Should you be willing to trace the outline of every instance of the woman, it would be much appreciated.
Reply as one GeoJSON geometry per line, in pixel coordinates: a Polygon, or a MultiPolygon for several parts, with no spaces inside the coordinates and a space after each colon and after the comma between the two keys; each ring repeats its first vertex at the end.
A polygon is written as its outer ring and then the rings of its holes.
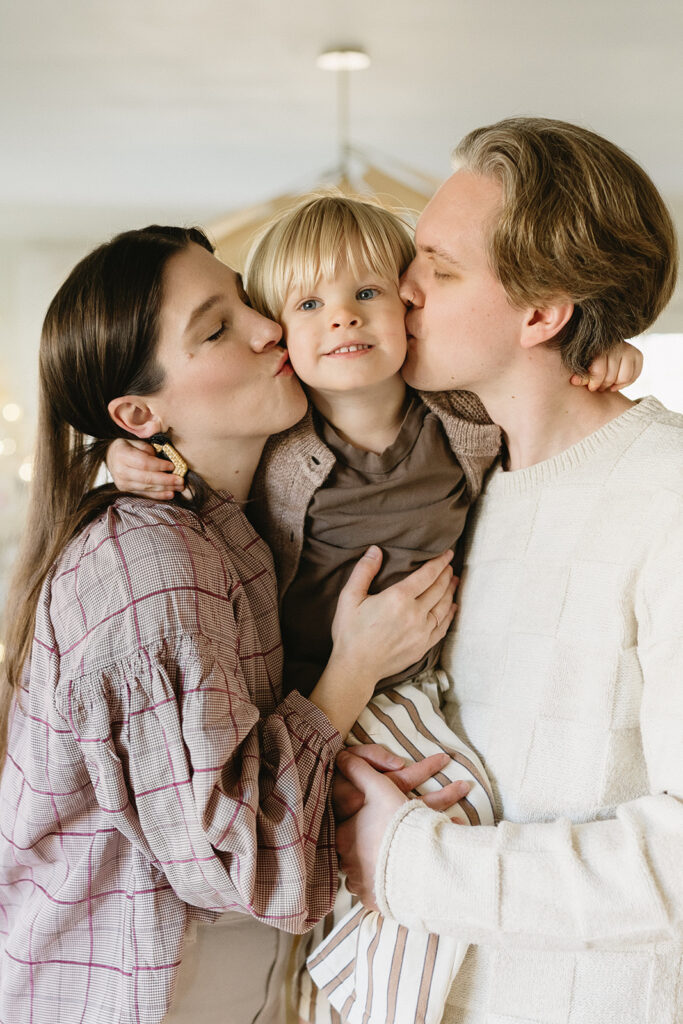
{"type": "Polygon", "coordinates": [[[8,615],[7,673],[14,690],[1,792],[0,889],[5,944],[0,969],[0,1020],[75,1022],[233,1021],[276,1020],[283,955],[266,924],[294,933],[310,927],[330,908],[337,880],[328,794],[333,758],[378,679],[416,660],[445,633],[453,615],[450,551],[382,595],[366,596],[381,556],[373,549],[360,561],[339,601],[331,659],[308,700],[295,692],[280,700],[281,651],[272,560],[241,511],[267,435],[296,423],[307,405],[280,343],[280,328],[248,307],[237,275],[216,260],[201,231],[154,227],[121,235],[80,262],[55,297],[45,320],[40,357],[41,414],[30,522],[8,615]],[[193,499],[184,507],[90,489],[113,436],[147,437],[163,433],[189,464],[193,499]],[[221,964],[218,974],[204,970],[208,962],[221,964]],[[208,928],[220,912],[221,928],[208,928]]]}

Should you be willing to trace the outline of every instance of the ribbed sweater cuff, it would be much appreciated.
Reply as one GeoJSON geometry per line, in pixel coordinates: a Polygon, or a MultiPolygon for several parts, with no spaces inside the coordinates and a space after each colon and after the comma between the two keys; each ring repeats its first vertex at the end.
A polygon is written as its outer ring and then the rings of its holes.
{"type": "Polygon", "coordinates": [[[394,919],[387,897],[388,862],[392,844],[401,825],[408,816],[418,810],[426,810],[424,803],[419,798],[407,802],[400,807],[391,820],[385,831],[380,848],[377,861],[374,886],[377,905],[381,914],[387,918],[394,919]]]}

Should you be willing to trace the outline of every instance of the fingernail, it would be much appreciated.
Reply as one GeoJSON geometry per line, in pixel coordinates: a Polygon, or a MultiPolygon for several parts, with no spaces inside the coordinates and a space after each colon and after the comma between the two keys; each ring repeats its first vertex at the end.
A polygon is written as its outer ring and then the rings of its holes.
{"type": "Polygon", "coordinates": [[[375,559],[381,555],[381,551],[379,547],[375,545],[371,545],[365,552],[365,556],[375,559]]]}

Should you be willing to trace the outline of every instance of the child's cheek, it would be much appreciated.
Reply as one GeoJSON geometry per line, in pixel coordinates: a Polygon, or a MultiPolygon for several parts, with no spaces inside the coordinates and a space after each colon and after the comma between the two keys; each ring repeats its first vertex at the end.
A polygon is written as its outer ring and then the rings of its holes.
{"type": "Polygon", "coordinates": [[[306,359],[305,348],[302,352],[302,347],[297,345],[295,340],[291,345],[285,338],[289,354],[290,362],[296,375],[304,384],[311,383],[307,378],[310,374],[310,360],[306,359]]]}

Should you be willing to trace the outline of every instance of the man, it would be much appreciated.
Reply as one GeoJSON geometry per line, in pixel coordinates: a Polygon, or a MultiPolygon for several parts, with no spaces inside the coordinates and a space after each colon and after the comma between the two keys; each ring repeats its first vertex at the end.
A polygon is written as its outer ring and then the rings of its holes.
{"type": "MultiPolygon", "coordinates": [[[[628,156],[599,136],[563,122],[518,118],[470,133],[456,150],[461,167],[438,192],[420,219],[416,237],[418,253],[402,284],[411,341],[404,376],[416,388],[474,390],[503,431],[504,453],[472,515],[459,599],[462,607],[442,659],[451,680],[445,716],[482,756],[497,795],[498,826],[464,829],[400,793],[391,782],[350,752],[339,755],[339,768],[364,796],[364,806],[338,828],[338,846],[351,891],[399,922],[473,943],[454,984],[444,1020],[450,1024],[670,1024],[683,1020],[683,684],[683,417],[666,411],[654,398],[632,403],[617,392],[593,393],[569,385],[567,369],[581,374],[595,356],[649,327],[670,297],[676,278],[676,244],[671,220],[652,182],[628,156]]],[[[340,817],[350,814],[361,801],[338,785],[340,817]]]]}

